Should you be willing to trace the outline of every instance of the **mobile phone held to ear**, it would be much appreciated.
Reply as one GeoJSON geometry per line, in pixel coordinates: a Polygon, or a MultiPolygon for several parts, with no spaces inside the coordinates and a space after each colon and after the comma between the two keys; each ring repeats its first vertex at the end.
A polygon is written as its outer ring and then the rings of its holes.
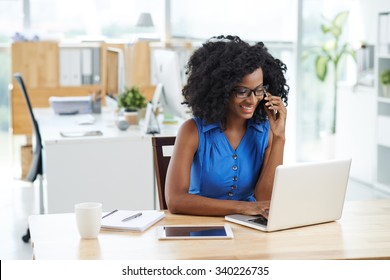
{"type": "Polygon", "coordinates": [[[273,111],[273,116],[274,120],[276,120],[278,116],[277,117],[278,112],[275,108],[273,111]]]}
{"type": "MultiPolygon", "coordinates": [[[[273,115],[274,120],[278,119],[277,118],[278,111],[275,109],[273,109],[273,115]]],[[[269,95],[268,92],[265,92],[266,97],[270,96],[269,95]]],[[[273,108],[273,104],[271,102],[271,107],[273,108]]]]}

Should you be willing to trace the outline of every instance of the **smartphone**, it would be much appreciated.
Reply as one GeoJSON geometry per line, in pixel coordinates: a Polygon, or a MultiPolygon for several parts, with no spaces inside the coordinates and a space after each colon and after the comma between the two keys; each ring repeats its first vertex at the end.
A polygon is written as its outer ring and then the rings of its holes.
{"type": "MultiPolygon", "coordinates": [[[[275,121],[277,118],[278,111],[275,109],[273,111],[273,117],[275,121]]],[[[268,98],[269,93],[268,95],[268,92],[265,92],[265,94],[268,98]]]]}
{"type": "Polygon", "coordinates": [[[234,237],[230,225],[225,224],[223,225],[179,225],[159,226],[157,229],[158,238],[161,239],[230,239],[234,237]]]}

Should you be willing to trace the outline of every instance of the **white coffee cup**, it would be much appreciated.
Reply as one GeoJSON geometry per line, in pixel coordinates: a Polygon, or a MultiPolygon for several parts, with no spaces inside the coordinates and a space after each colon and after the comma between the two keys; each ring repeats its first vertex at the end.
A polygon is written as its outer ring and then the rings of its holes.
{"type": "Polygon", "coordinates": [[[84,203],[79,203],[75,205],[75,213],[77,226],[81,237],[85,239],[92,239],[97,238],[101,227],[102,207],[102,203],[92,202],[86,202],[84,203]]]}

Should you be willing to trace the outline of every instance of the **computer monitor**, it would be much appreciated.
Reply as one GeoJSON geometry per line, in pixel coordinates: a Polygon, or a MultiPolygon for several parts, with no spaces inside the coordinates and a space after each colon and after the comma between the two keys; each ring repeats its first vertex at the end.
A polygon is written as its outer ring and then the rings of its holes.
{"type": "Polygon", "coordinates": [[[151,134],[158,134],[162,131],[160,131],[160,127],[157,120],[157,114],[159,103],[160,97],[162,93],[163,86],[161,83],[157,83],[155,91],[152,100],[147,104],[145,118],[144,125],[143,129],[144,133],[151,134]]]}
{"type": "Polygon", "coordinates": [[[164,113],[164,117],[167,118],[167,115],[175,116],[180,118],[187,119],[189,118],[188,107],[184,104],[182,104],[184,100],[182,94],[182,90],[183,86],[182,82],[177,54],[172,50],[162,49],[158,49],[153,51],[153,56],[155,64],[156,82],[161,85],[161,91],[156,91],[157,97],[154,96],[153,100],[159,99],[164,113]]]}
{"type": "Polygon", "coordinates": [[[112,97],[116,98],[119,93],[123,92],[125,88],[124,65],[124,57],[123,52],[121,49],[110,47],[108,47],[106,54],[107,58],[106,79],[107,83],[106,84],[106,94],[112,97]]]}

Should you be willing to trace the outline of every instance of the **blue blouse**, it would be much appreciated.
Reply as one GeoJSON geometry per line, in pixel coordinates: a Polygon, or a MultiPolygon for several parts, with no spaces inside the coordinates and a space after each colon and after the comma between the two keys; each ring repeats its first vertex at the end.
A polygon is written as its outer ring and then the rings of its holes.
{"type": "Polygon", "coordinates": [[[267,148],[269,131],[269,122],[254,123],[252,119],[248,121],[247,129],[244,136],[236,150],[232,148],[219,123],[209,124],[204,124],[200,118],[194,118],[198,129],[199,139],[199,143],[197,151],[194,156],[191,171],[190,188],[189,193],[217,199],[226,199],[246,201],[255,201],[253,192],[259,176],[263,161],[265,149],[267,148]]]}

